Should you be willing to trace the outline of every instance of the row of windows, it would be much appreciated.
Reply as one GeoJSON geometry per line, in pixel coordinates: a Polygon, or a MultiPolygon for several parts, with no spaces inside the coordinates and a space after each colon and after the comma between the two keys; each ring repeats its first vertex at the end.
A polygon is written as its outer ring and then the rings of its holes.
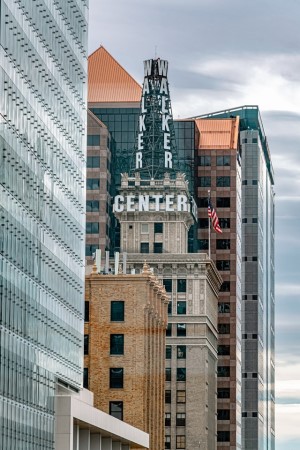
{"type": "MultiPolygon", "coordinates": [[[[176,371],[176,381],[180,382],[181,381],[186,381],[186,368],[177,368],[176,371]]],[[[165,371],[165,381],[171,381],[171,368],[166,368],[165,371]]]]}
{"type": "MultiPolygon", "coordinates": [[[[230,155],[216,156],[216,165],[219,166],[230,166],[230,155]]],[[[211,162],[212,158],[213,157],[206,155],[202,156],[198,156],[197,160],[198,166],[211,166],[211,162]]]]}
{"type": "MultiPolygon", "coordinates": [[[[177,351],[177,359],[186,359],[186,346],[184,345],[180,345],[176,347],[177,351]]],[[[166,347],[166,359],[171,359],[172,357],[172,346],[168,345],[166,347]]]]}
{"type": "MultiPolygon", "coordinates": [[[[252,185],[257,185],[258,184],[258,180],[252,180],[252,185]]],[[[242,185],[248,185],[248,180],[243,180],[242,183],[242,185]]]]}
{"type": "Polygon", "coordinates": [[[87,135],[87,146],[100,146],[100,135],[87,135]]]}
{"type": "MultiPolygon", "coordinates": [[[[230,248],[230,239],[217,239],[216,242],[216,249],[219,250],[229,250],[230,248]]],[[[199,250],[208,250],[209,246],[209,240],[207,239],[198,239],[198,246],[199,250]]]]}
{"type": "MultiPolygon", "coordinates": [[[[230,176],[217,176],[216,179],[216,187],[230,187],[230,176]]],[[[209,176],[201,176],[197,178],[198,184],[197,182],[198,187],[211,187],[211,177],[209,176]]]]}
{"type": "Polygon", "coordinates": [[[216,266],[219,271],[230,271],[230,260],[216,260],[216,266]]]}
{"type": "MultiPolygon", "coordinates": [[[[154,224],[154,233],[157,234],[162,234],[163,232],[163,223],[159,222],[155,223],[154,224]]],[[[145,223],[142,223],[141,226],[141,233],[144,234],[149,233],[149,224],[145,223]]]]}
{"type": "MultiPolygon", "coordinates": [[[[230,218],[219,218],[219,222],[221,229],[230,229],[230,218]]],[[[198,224],[199,228],[204,229],[208,229],[209,227],[209,219],[207,218],[199,218],[198,220],[198,224]]]]}
{"type": "MultiPolygon", "coordinates": [[[[145,254],[150,252],[150,244],[147,242],[144,242],[140,243],[140,253],[144,253],[145,254]]],[[[163,244],[161,243],[154,242],[153,245],[153,253],[163,253],[163,244]]]]}
{"type": "Polygon", "coordinates": [[[100,156],[87,156],[87,168],[100,168],[100,156]]]}
{"type": "MultiPolygon", "coordinates": [[[[221,208],[229,208],[230,206],[230,197],[216,197],[216,207],[221,208]]],[[[201,208],[208,208],[208,198],[206,197],[198,197],[197,200],[197,206],[201,208]]]]}
{"type": "Polygon", "coordinates": [[[99,249],[99,245],[97,244],[86,244],[86,248],[85,255],[88,256],[95,256],[97,248],[98,249],[99,249]]]}
{"type": "Polygon", "coordinates": [[[99,190],[100,186],[100,179],[98,178],[87,178],[86,182],[86,186],[87,190],[99,190]]]}
{"type": "MultiPolygon", "coordinates": [[[[185,449],[186,447],[186,439],[185,435],[176,435],[176,449],[185,449]]],[[[171,436],[167,435],[165,437],[165,449],[171,449],[171,436]]]]}
{"type": "MultiPolygon", "coordinates": [[[[186,336],[186,324],[181,323],[177,323],[179,324],[176,324],[176,331],[177,331],[176,335],[179,336],[186,336]]],[[[171,335],[172,337],[172,325],[170,322],[167,326],[166,332],[166,336],[170,337],[171,335]]]]}
{"type": "MultiPolygon", "coordinates": [[[[252,223],[254,224],[258,223],[258,219],[256,218],[252,218],[252,223]]],[[[248,223],[248,219],[247,218],[243,218],[242,221],[243,224],[248,223]]]]}
{"type": "MultiPolygon", "coordinates": [[[[185,315],[186,313],[186,301],[177,301],[177,314],[180,315],[185,315]]],[[[172,302],[169,302],[168,307],[168,314],[171,315],[172,313],[172,302]]]]}
{"type": "MultiPolygon", "coordinates": [[[[187,284],[186,283],[186,279],[177,279],[177,292],[180,293],[185,293],[186,291],[187,284]]],[[[173,285],[173,280],[171,279],[163,279],[163,284],[166,290],[166,292],[171,293],[172,293],[173,285]]]]}
{"type": "MultiPolygon", "coordinates": [[[[176,426],[185,426],[186,422],[186,414],[184,413],[176,413],[176,426]]],[[[165,413],[165,426],[171,426],[171,413],[165,413]]]]}
{"type": "MultiPolygon", "coordinates": [[[[184,390],[177,390],[176,393],[176,403],[183,404],[181,403],[186,403],[186,391],[184,390]]],[[[167,404],[171,404],[172,397],[171,390],[166,390],[165,393],[165,403],[167,404]]]]}

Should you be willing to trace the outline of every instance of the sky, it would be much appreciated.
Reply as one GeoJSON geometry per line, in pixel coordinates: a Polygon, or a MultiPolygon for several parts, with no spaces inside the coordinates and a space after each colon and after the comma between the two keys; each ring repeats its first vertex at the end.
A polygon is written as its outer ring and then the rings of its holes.
{"type": "Polygon", "coordinates": [[[143,75],[143,60],[157,57],[169,60],[169,81],[174,118],[182,118],[245,105],[259,105],[266,134],[268,138],[275,175],[276,209],[276,421],[276,450],[295,450],[300,447],[300,267],[298,259],[300,252],[300,125],[300,35],[299,30],[300,0],[254,0],[250,2],[233,0],[90,0],[89,54],[102,44],[122,66],[141,84],[143,75]]]}

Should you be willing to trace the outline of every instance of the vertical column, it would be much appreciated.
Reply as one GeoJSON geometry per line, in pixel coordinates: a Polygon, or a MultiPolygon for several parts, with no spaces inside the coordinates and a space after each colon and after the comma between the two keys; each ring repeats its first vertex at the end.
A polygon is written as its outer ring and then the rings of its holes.
{"type": "Polygon", "coordinates": [[[88,429],[80,429],[79,432],[79,450],[90,450],[90,430],[88,429]]]}
{"type": "Polygon", "coordinates": [[[73,450],[79,450],[79,427],[78,425],[74,425],[73,428],[73,450]]]}
{"type": "Polygon", "coordinates": [[[98,432],[97,434],[91,434],[90,437],[90,450],[102,450],[101,440],[101,436],[98,432]]]}
{"type": "Polygon", "coordinates": [[[103,438],[102,436],[102,443],[101,441],[102,445],[101,450],[112,450],[112,439],[110,438],[103,438]]]}

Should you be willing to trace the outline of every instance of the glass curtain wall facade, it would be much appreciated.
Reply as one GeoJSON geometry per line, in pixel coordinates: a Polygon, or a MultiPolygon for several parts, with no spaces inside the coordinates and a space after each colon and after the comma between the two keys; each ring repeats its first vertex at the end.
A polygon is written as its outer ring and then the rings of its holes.
{"type": "Polygon", "coordinates": [[[84,254],[85,214],[85,160],[86,86],[87,2],[83,0],[55,1],[1,0],[0,30],[1,34],[0,101],[0,169],[1,227],[0,234],[1,256],[0,262],[1,278],[0,328],[1,332],[0,363],[0,449],[54,449],[54,397],[58,380],[78,390],[82,382],[84,254]]]}

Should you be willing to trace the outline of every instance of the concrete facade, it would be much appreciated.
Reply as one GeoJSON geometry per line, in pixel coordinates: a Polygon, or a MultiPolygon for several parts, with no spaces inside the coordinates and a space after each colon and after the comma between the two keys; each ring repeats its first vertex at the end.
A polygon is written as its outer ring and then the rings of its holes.
{"type": "Polygon", "coordinates": [[[88,381],[89,389],[95,394],[95,406],[105,412],[114,414],[113,407],[117,402],[121,409],[118,413],[118,417],[124,421],[150,434],[150,441],[149,448],[153,450],[162,449],[164,444],[164,381],[165,363],[164,359],[165,345],[165,332],[167,324],[167,310],[168,298],[163,287],[150,271],[148,266],[144,263],[142,273],[138,275],[100,275],[95,272],[95,266],[91,275],[86,277],[86,301],[89,305],[89,318],[85,325],[85,337],[88,341],[84,365],[88,373],[88,381]],[[123,315],[117,321],[112,314],[112,302],[123,302],[123,315]],[[115,374],[121,376],[115,383],[114,378],[115,374]]]}

